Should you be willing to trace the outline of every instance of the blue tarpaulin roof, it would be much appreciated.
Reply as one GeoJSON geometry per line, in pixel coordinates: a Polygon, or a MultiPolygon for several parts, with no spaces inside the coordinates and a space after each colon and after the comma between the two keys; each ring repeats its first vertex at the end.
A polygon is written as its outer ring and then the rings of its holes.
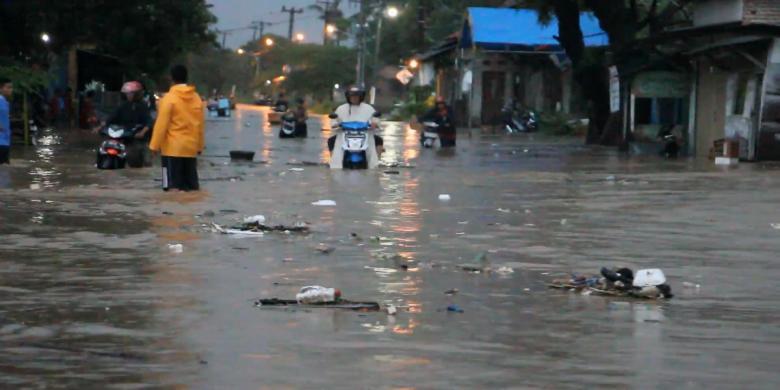
{"type": "MultiPolygon", "coordinates": [[[[473,44],[486,49],[555,51],[560,49],[560,43],[553,37],[559,34],[557,18],[544,25],[539,22],[539,16],[536,11],[527,9],[499,8],[469,7],[468,16],[462,32],[461,47],[469,47],[473,44]]],[[[602,31],[596,18],[588,13],[583,13],[580,18],[580,22],[586,46],[606,46],[608,42],[607,35],[602,31]]]]}

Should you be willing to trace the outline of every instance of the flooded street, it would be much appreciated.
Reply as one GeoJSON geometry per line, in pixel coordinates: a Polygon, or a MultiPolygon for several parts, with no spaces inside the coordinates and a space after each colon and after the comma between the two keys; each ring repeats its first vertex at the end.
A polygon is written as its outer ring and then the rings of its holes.
{"type": "Polygon", "coordinates": [[[14,165],[0,170],[0,388],[83,388],[128,389],[152,387],[205,389],[350,388],[395,389],[500,388],[777,388],[779,363],[780,231],[770,225],[780,221],[780,165],[757,163],[721,170],[708,161],[662,161],[655,157],[625,158],[610,148],[585,148],[578,140],[460,133],[456,151],[419,150],[418,133],[398,123],[386,123],[384,161],[413,165],[367,171],[331,171],[326,167],[288,163],[326,160],[328,131],[320,132],[320,117],[309,120],[309,139],[280,140],[258,107],[242,107],[232,119],[207,121],[207,149],[200,161],[201,193],[166,194],[159,190],[160,169],[99,171],[93,167],[95,139],[68,133],[48,132],[36,148],[14,151],[14,165]],[[597,273],[600,267],[663,268],[676,298],[660,303],[585,296],[546,288],[545,281],[572,273],[597,273]],[[331,310],[290,310],[253,307],[255,298],[293,298],[301,285],[338,286],[346,299],[396,304],[398,315],[331,310]],[[229,225],[254,214],[264,214],[272,224],[311,223],[311,235],[266,234],[262,237],[237,237],[212,233],[205,225],[212,222],[229,225]],[[483,252],[492,267],[512,267],[510,274],[464,272],[458,265],[470,263],[483,252]],[[231,163],[227,155],[232,148],[257,151],[254,163],[231,163]],[[387,259],[397,254],[409,261],[406,271],[387,259]],[[184,252],[173,255],[167,245],[181,242],[184,252]],[[317,200],[334,200],[336,207],[312,206],[317,200]],[[335,249],[328,255],[315,250],[321,243],[335,249]],[[451,303],[465,312],[446,312],[451,303]],[[439,201],[439,194],[450,194],[451,201],[439,201]]]}

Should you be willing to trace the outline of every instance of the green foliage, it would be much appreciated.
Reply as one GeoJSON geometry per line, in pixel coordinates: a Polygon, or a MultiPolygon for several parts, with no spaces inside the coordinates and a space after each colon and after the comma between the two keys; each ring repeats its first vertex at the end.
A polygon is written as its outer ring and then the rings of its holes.
{"type": "Polygon", "coordinates": [[[562,113],[553,112],[549,113],[542,113],[539,118],[539,128],[542,133],[560,136],[583,136],[587,131],[587,125],[584,125],[580,120],[574,120],[569,116],[562,113]]]}
{"type": "Polygon", "coordinates": [[[409,120],[424,114],[434,106],[434,99],[433,95],[434,89],[430,86],[417,86],[411,88],[408,95],[410,97],[405,101],[389,116],[393,120],[409,120]]]}
{"type": "MultiPolygon", "coordinates": [[[[466,8],[472,6],[501,6],[506,2],[502,0],[407,0],[392,2],[402,10],[395,20],[386,19],[383,23],[379,59],[382,64],[398,64],[400,60],[408,59],[416,53],[424,51],[452,34],[460,31],[464,20],[466,8]],[[424,23],[420,23],[418,16],[422,15],[424,23]]],[[[368,43],[368,49],[374,50],[377,25],[375,20],[371,25],[372,32],[369,36],[368,43]]]]}
{"type": "Polygon", "coordinates": [[[272,80],[282,75],[284,65],[289,65],[290,72],[280,87],[292,95],[311,95],[318,100],[325,100],[329,99],[334,84],[347,85],[353,81],[355,72],[356,54],[354,49],[344,47],[294,43],[276,36],[273,48],[263,50],[260,59],[263,66],[255,83],[256,88],[262,86],[266,80],[272,80]]]}
{"type": "Polygon", "coordinates": [[[9,63],[0,63],[0,77],[7,78],[13,82],[15,92],[20,94],[23,93],[34,93],[47,86],[50,80],[48,75],[45,72],[21,65],[17,63],[7,62],[9,63]]]}
{"type": "Polygon", "coordinates": [[[209,25],[217,21],[208,9],[204,0],[131,0],[115,1],[97,0],[60,0],[56,1],[27,0],[0,2],[0,56],[30,58],[34,61],[42,61],[48,51],[63,54],[74,45],[93,47],[100,52],[120,58],[129,73],[147,73],[151,75],[159,75],[165,71],[173,58],[206,42],[214,41],[214,37],[208,30],[209,25]],[[45,46],[40,39],[40,34],[45,31],[51,36],[51,42],[45,46]]]}
{"type": "Polygon", "coordinates": [[[251,85],[254,69],[252,58],[246,55],[242,56],[233,51],[208,45],[180,59],[180,62],[189,64],[190,80],[197,88],[201,95],[208,96],[215,90],[220,94],[229,95],[233,85],[237,85],[237,95],[246,98],[252,95],[249,89],[251,85]]]}
{"type": "Polygon", "coordinates": [[[338,106],[340,104],[329,100],[322,100],[324,101],[319,101],[315,103],[310,107],[308,111],[315,114],[326,115],[332,113],[338,106]]]}

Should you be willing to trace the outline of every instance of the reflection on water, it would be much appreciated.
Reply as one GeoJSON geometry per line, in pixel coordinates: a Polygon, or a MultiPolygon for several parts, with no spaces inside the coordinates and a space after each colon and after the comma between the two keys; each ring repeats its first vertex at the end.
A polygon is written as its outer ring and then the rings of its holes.
{"type": "Polygon", "coordinates": [[[264,108],[240,108],[234,119],[207,122],[208,157],[200,158],[204,192],[169,194],[159,192],[159,170],[96,171],[93,140],[49,144],[21,151],[25,162],[0,170],[0,388],[216,388],[498,388],[578,388],[709,387],[742,388],[745,376],[757,384],[776,383],[776,302],[780,297],[774,260],[780,248],[773,228],[780,182],[776,168],[744,166],[737,171],[717,171],[685,161],[636,160],[625,164],[612,150],[583,148],[578,142],[498,136],[463,137],[455,152],[419,151],[418,133],[401,124],[385,124],[386,160],[414,164],[389,175],[382,170],[349,172],[308,165],[292,173],[285,162],[327,160],[326,132],[318,131],[322,118],[312,115],[308,140],[280,140],[265,120],[264,108]],[[663,268],[678,297],[659,306],[547,290],[541,282],[563,273],[590,272],[612,265],[663,268]],[[254,308],[256,297],[292,298],[302,285],[337,286],[348,299],[396,305],[398,314],[319,310],[254,308]],[[229,225],[253,214],[264,214],[271,223],[311,222],[310,235],[280,234],[243,238],[211,233],[206,225],[213,221],[229,225]],[[467,273],[461,268],[483,252],[490,267],[512,266],[513,274],[467,273]],[[271,164],[234,164],[222,156],[235,147],[255,151],[271,164]],[[679,287],[683,280],[703,285],[695,294],[679,287]],[[314,207],[311,203],[322,198],[337,201],[335,207],[314,207]],[[170,253],[167,243],[183,243],[183,253],[170,253]],[[335,249],[327,255],[314,250],[322,243],[335,249]],[[459,305],[463,313],[447,312],[447,305],[459,305]],[[442,192],[453,195],[450,202],[439,202],[442,192]],[[38,191],[28,189],[31,182],[43,184],[38,191]]]}

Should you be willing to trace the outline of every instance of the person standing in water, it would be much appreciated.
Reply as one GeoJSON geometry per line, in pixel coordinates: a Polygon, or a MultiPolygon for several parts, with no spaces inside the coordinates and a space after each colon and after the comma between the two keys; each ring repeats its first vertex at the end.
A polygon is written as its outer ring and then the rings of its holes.
{"type": "Polygon", "coordinates": [[[160,100],[158,114],[149,148],[156,153],[161,153],[162,167],[162,187],[164,191],[196,191],[200,189],[197,168],[197,157],[203,150],[205,146],[204,135],[205,115],[203,102],[193,86],[187,85],[188,79],[188,72],[186,67],[182,65],[176,65],[171,70],[171,77],[173,85],[165,96],[160,100]]]}

